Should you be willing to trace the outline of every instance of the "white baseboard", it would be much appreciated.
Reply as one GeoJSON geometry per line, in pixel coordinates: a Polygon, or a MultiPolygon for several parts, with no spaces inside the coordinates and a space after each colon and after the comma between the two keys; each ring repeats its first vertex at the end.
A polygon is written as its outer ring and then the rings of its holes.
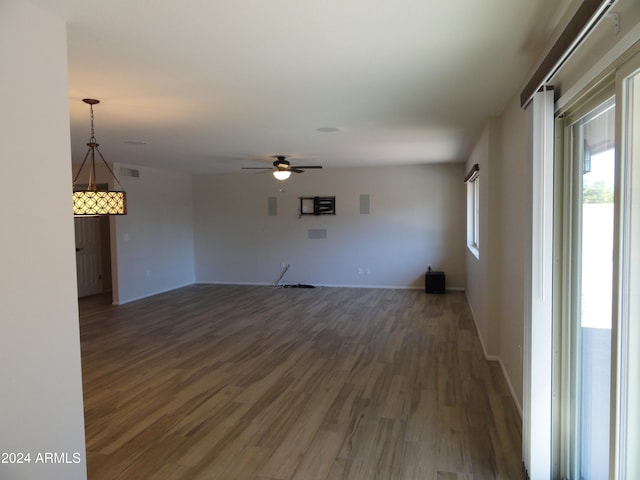
{"type": "Polygon", "coordinates": [[[130,298],[128,298],[123,301],[119,299],[118,302],[113,301],[112,305],[122,305],[147,298],[181,288],[191,285],[195,284],[197,282],[191,282],[183,284],[174,286],[168,288],[155,291],[142,295],[130,298]]]}
{"type": "Polygon", "coordinates": [[[501,368],[503,375],[515,404],[522,421],[523,415],[523,410],[522,406],[519,401],[515,390],[512,384],[503,362],[501,358],[497,356],[492,356],[494,357],[486,359],[490,361],[494,361],[498,362],[501,368]]]}
{"type": "MultiPolygon", "coordinates": [[[[315,287],[341,288],[384,289],[415,290],[424,290],[424,286],[420,285],[379,285],[357,284],[312,284],[315,287]]],[[[204,280],[199,280],[194,283],[197,284],[226,285],[266,286],[276,286],[272,283],[250,282],[234,282],[226,281],[204,280]]],[[[465,292],[465,287],[447,287],[445,291],[458,292],[465,292]]],[[[291,284],[295,285],[297,282],[282,282],[279,286],[289,285],[291,284]]]]}
{"type": "Polygon", "coordinates": [[[488,355],[484,340],[477,325],[476,316],[467,296],[467,301],[475,328],[482,347],[483,354],[484,358],[488,361],[498,362],[502,372],[505,382],[506,382],[521,419],[523,418],[523,410],[515,390],[501,357],[497,355],[488,355]]]}

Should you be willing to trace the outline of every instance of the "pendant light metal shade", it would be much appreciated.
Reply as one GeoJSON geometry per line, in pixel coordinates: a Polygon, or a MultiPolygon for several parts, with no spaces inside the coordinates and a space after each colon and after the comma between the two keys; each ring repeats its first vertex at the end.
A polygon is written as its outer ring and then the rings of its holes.
{"type": "Polygon", "coordinates": [[[89,148],[79,169],[73,181],[73,212],[75,216],[118,215],[123,215],[127,213],[126,195],[120,183],[100,152],[99,147],[94,135],[94,124],[93,105],[99,103],[99,100],[91,99],[82,100],[90,106],[91,130],[91,137],[87,145],[89,148]],[[117,185],[123,190],[110,190],[99,187],[96,181],[95,158],[96,151],[117,185]],[[86,185],[78,186],[76,182],[88,161],[89,177],[86,185]]]}

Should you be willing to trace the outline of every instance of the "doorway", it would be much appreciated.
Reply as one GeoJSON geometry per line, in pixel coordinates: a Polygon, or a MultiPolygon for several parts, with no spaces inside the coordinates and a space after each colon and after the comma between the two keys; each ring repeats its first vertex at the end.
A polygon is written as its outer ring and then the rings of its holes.
{"type": "Polygon", "coordinates": [[[78,298],[105,293],[112,291],[112,281],[110,243],[110,221],[108,216],[97,216],[93,217],[78,217],[74,218],[78,298]]]}

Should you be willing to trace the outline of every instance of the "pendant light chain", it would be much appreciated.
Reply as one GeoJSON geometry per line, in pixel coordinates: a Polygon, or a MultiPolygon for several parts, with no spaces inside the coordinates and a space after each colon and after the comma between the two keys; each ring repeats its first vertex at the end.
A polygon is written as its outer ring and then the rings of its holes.
{"type": "Polygon", "coordinates": [[[94,117],[93,104],[90,104],[90,117],[91,133],[90,142],[92,143],[96,143],[95,135],[94,130],[94,117]]]}

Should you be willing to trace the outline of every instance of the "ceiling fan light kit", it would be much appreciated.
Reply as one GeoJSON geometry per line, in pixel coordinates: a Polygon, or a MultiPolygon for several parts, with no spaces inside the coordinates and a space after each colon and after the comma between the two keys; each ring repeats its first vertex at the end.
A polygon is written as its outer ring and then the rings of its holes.
{"type": "Polygon", "coordinates": [[[93,105],[98,104],[100,100],[92,99],[83,99],[90,107],[91,137],[87,144],[89,148],[79,169],[73,180],[73,216],[123,215],[127,214],[126,194],[122,186],[101,153],[94,134],[94,122],[93,105]],[[99,189],[96,181],[95,152],[96,152],[121,190],[109,190],[99,189]],[[87,184],[81,187],[77,184],[77,180],[88,161],[89,172],[87,184]]]}
{"type": "Polygon", "coordinates": [[[273,176],[278,180],[285,180],[289,178],[291,174],[291,171],[287,170],[276,170],[274,171],[273,172],[273,176]]]}

